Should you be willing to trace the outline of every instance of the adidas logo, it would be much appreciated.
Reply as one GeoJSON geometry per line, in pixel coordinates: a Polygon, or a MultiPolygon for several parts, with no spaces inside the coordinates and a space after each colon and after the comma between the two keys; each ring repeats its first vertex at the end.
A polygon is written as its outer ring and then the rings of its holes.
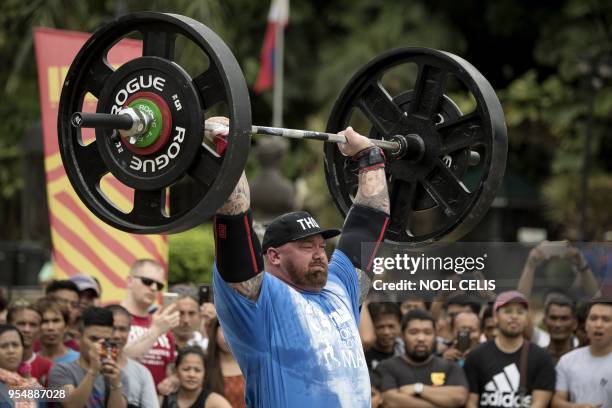
{"type": "Polygon", "coordinates": [[[522,396],[518,393],[520,384],[520,373],[515,363],[513,363],[503,368],[503,371],[493,376],[492,380],[487,383],[484,388],[486,390],[481,395],[480,402],[480,406],[485,406],[509,408],[522,407],[531,407],[531,395],[522,396]]]}

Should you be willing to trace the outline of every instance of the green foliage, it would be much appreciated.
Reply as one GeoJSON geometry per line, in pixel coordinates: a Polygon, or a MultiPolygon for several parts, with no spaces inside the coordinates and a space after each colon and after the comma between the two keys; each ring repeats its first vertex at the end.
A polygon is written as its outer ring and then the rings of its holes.
{"type": "MultiPolygon", "coordinates": [[[[362,0],[313,0],[292,2],[285,42],[285,126],[323,131],[333,102],[354,72],[384,50],[404,46],[425,46],[454,52],[473,63],[494,85],[502,99],[510,137],[509,167],[543,190],[550,208],[551,219],[575,231],[575,218],[567,215],[576,210],[578,192],[570,190],[580,171],[591,97],[593,101],[593,185],[607,193],[610,165],[607,160],[612,148],[606,138],[612,124],[612,88],[609,82],[596,91],[579,73],[579,61],[599,55],[612,55],[612,4],[602,1],[563,0],[554,4],[524,0],[500,0],[495,2],[440,0],[406,2],[362,0]]],[[[248,85],[254,84],[259,67],[259,58],[270,0],[98,0],[90,1],[60,0],[4,0],[0,8],[0,95],[0,209],[0,231],[8,231],[7,224],[19,222],[17,199],[22,189],[18,144],[25,129],[39,117],[38,90],[32,43],[32,28],[42,26],[90,32],[117,13],[144,10],[163,11],[187,15],[208,25],[227,43],[243,69],[248,85]]],[[[326,223],[338,225],[341,221],[328,193],[323,173],[322,148],[319,143],[292,142],[283,164],[284,175],[306,187],[304,205],[326,223]]],[[[195,269],[212,262],[206,253],[194,251],[207,259],[197,263],[180,236],[170,238],[173,263],[172,276],[206,276],[207,270],[195,269]]],[[[270,124],[272,93],[266,93],[251,96],[253,123],[270,124]]],[[[182,45],[177,48],[178,61],[189,70],[199,70],[191,48],[182,45]]],[[[199,248],[213,247],[204,228],[194,233],[199,248]]],[[[600,219],[598,213],[607,211],[594,200],[591,219],[595,230],[600,219]]],[[[452,96],[465,112],[474,102],[453,91],[452,96]]],[[[249,159],[248,174],[251,178],[258,172],[258,162],[249,159]]]]}
{"type": "Polygon", "coordinates": [[[212,281],[212,267],[214,259],[214,240],[210,223],[179,234],[170,235],[168,240],[170,249],[169,258],[169,284],[192,282],[193,283],[204,283],[212,281]]]}
{"type": "MultiPolygon", "coordinates": [[[[550,218],[561,225],[565,225],[569,236],[577,236],[580,219],[580,202],[577,198],[581,196],[579,178],[575,176],[560,175],[552,177],[543,189],[547,204],[548,214],[550,218]]],[[[591,175],[588,186],[588,194],[589,205],[587,209],[587,215],[590,220],[589,231],[593,236],[602,237],[609,229],[612,224],[612,213],[609,206],[612,201],[612,179],[609,174],[599,173],[591,175]]]]}
{"type": "MultiPolygon", "coordinates": [[[[552,221],[564,226],[565,232],[569,237],[576,237],[579,226],[579,215],[581,203],[578,179],[583,168],[585,141],[589,132],[596,142],[608,135],[612,121],[612,83],[609,78],[594,86],[593,75],[579,71],[584,63],[595,65],[599,58],[607,56],[612,59],[612,44],[611,27],[606,23],[612,16],[612,7],[596,2],[584,2],[577,0],[567,0],[559,13],[549,15],[542,26],[540,35],[535,44],[534,55],[536,62],[553,70],[532,68],[517,78],[502,92],[506,117],[511,136],[510,141],[512,147],[527,150],[540,150],[550,155],[550,163],[547,170],[549,177],[540,178],[549,216],[552,221]],[[543,72],[550,73],[543,77],[543,72]]],[[[600,240],[604,232],[612,227],[612,222],[609,218],[609,205],[602,205],[601,199],[608,199],[612,194],[612,178],[603,165],[608,160],[599,143],[593,143],[592,150],[590,185],[588,197],[589,230],[593,233],[592,237],[600,240]]]]}

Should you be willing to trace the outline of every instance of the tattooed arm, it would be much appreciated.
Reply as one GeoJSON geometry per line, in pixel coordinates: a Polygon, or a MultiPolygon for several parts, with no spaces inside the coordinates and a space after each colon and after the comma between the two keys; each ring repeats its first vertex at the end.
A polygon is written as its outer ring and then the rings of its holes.
{"type": "MultiPolygon", "coordinates": [[[[378,164],[360,169],[358,186],[358,190],[354,200],[353,207],[347,215],[343,229],[343,233],[338,246],[351,260],[355,266],[358,274],[360,296],[359,303],[363,301],[370,287],[370,280],[365,270],[367,265],[362,264],[362,257],[371,258],[363,254],[362,242],[376,242],[384,233],[390,212],[390,203],[385,172],[383,162],[378,164]]],[[[347,138],[347,143],[338,145],[342,154],[352,157],[359,156],[366,149],[370,149],[373,145],[371,140],[359,134],[349,127],[341,133],[347,138]]]]}
{"type": "MultiPolygon", "coordinates": [[[[243,214],[249,210],[250,204],[250,191],[247,179],[244,171],[234,190],[223,205],[217,212],[217,214],[231,216],[243,214]]],[[[256,301],[259,295],[263,279],[263,273],[259,272],[254,276],[244,281],[235,283],[230,281],[228,284],[243,296],[252,301],[256,301]]]]}
{"type": "Polygon", "coordinates": [[[247,179],[245,173],[243,172],[235,188],[221,208],[217,210],[217,214],[228,215],[236,215],[247,212],[250,207],[250,191],[247,179]]]}
{"type": "MultiPolygon", "coordinates": [[[[221,208],[217,209],[217,215],[226,216],[242,216],[249,221],[248,229],[240,231],[238,235],[243,234],[254,240],[258,239],[252,233],[252,225],[250,225],[250,218],[245,216],[250,207],[250,191],[248,181],[244,172],[243,172],[235,188],[221,208]]],[[[263,280],[263,273],[259,270],[255,270],[252,277],[248,278],[241,282],[228,282],[228,284],[244,297],[253,301],[257,300],[263,280]]],[[[231,258],[233,250],[244,251],[250,250],[242,243],[222,241],[217,234],[217,230],[215,227],[216,245],[223,245],[226,251],[220,251],[217,246],[217,256],[221,253],[228,253],[231,258]]],[[[227,134],[227,127],[216,131],[212,131],[210,136],[213,140],[216,138],[224,138],[227,134]]],[[[222,117],[214,117],[207,120],[207,122],[219,123],[229,127],[229,122],[228,118],[222,117]]],[[[219,273],[221,273],[220,265],[218,264],[219,273]]],[[[259,254],[253,254],[253,256],[262,256],[259,254]]],[[[254,242],[251,243],[251,250],[253,246],[254,242]]]]}
{"type": "MultiPolygon", "coordinates": [[[[378,167],[368,171],[362,171],[359,175],[358,190],[353,204],[358,204],[376,209],[388,214],[390,213],[390,203],[384,166],[378,167]]],[[[342,154],[352,157],[361,151],[373,146],[372,141],[368,138],[361,135],[350,127],[341,133],[347,138],[347,144],[337,144],[342,154]]]]}

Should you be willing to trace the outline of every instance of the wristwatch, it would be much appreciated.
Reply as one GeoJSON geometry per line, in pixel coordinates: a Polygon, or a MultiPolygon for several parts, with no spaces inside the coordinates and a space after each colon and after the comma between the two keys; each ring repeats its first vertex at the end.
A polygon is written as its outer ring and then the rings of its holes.
{"type": "Polygon", "coordinates": [[[416,396],[420,396],[423,391],[424,387],[423,383],[419,382],[418,382],[414,384],[414,393],[416,396]]]}

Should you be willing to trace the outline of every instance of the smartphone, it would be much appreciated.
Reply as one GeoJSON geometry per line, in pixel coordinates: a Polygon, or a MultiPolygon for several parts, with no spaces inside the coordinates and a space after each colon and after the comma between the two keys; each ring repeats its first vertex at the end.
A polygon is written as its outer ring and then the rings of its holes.
{"type": "Polygon", "coordinates": [[[116,360],[118,350],[116,344],[115,344],[109,339],[105,339],[102,344],[101,352],[100,353],[101,360],[104,364],[104,361],[109,360],[116,360]]]}
{"type": "Polygon", "coordinates": [[[210,284],[202,284],[198,286],[198,302],[200,306],[204,303],[207,303],[212,301],[212,288],[210,284]]]}
{"type": "Polygon", "coordinates": [[[462,330],[458,333],[457,344],[457,348],[460,352],[464,353],[466,351],[470,348],[471,339],[470,338],[470,331],[468,330],[462,330]]]}
{"type": "Polygon", "coordinates": [[[177,293],[169,292],[165,292],[167,293],[163,293],[163,307],[165,307],[173,303],[178,299],[179,295],[177,293]]]}
{"type": "Polygon", "coordinates": [[[567,252],[569,245],[567,241],[551,241],[543,245],[543,249],[547,256],[550,258],[558,257],[561,258],[565,256],[567,252]]]}

